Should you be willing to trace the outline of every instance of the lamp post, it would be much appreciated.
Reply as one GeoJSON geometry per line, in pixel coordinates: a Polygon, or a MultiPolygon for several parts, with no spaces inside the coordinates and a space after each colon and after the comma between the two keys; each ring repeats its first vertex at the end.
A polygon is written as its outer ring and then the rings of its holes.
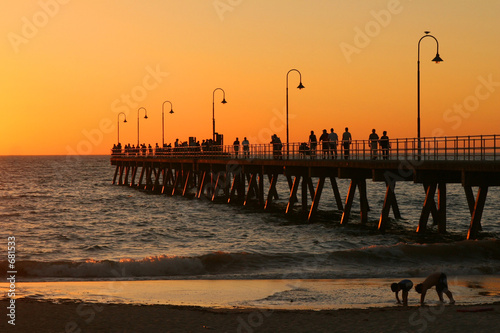
{"type": "Polygon", "coordinates": [[[123,114],[124,116],[124,121],[122,122],[126,123],[127,122],[126,118],[126,114],[124,112],[120,112],[117,116],[117,130],[118,134],[117,141],[118,145],[120,142],[119,135],[119,131],[120,115],[123,114]]]}
{"type": "Polygon", "coordinates": [[[139,145],[139,117],[140,111],[142,108],[145,112],[145,116],[143,117],[146,119],[148,118],[147,114],[147,110],[143,107],[141,107],[138,109],[138,113],[137,118],[138,118],[137,125],[137,138],[138,136],[137,143],[137,148],[139,145]]]}
{"type": "Polygon", "coordinates": [[[289,157],[289,134],[288,113],[288,76],[290,72],[295,71],[300,74],[299,75],[299,84],[298,89],[302,89],[305,88],[302,83],[301,80],[301,72],[296,69],[292,69],[287,72],[286,79],[286,133],[287,153],[287,160],[289,157]]]}
{"type": "Polygon", "coordinates": [[[169,113],[171,114],[175,113],[174,112],[172,108],[172,103],[169,101],[164,101],[162,105],[162,149],[164,146],[164,106],[166,102],[170,103],[171,109],[169,113]]]}
{"type": "Polygon", "coordinates": [[[425,35],[419,39],[418,46],[417,72],[417,129],[418,151],[418,155],[417,157],[419,161],[421,158],[421,152],[420,119],[420,44],[422,40],[427,37],[431,37],[436,41],[437,47],[436,56],[431,60],[437,63],[443,61],[439,55],[439,45],[438,41],[434,36],[429,34],[429,31],[424,31],[425,35]]]}
{"type": "Polygon", "coordinates": [[[222,104],[226,104],[227,103],[225,99],[225,91],[221,88],[216,88],[213,92],[213,127],[213,140],[215,143],[215,117],[214,115],[215,105],[214,103],[215,93],[217,90],[221,90],[223,93],[223,100],[221,102],[222,104]]]}

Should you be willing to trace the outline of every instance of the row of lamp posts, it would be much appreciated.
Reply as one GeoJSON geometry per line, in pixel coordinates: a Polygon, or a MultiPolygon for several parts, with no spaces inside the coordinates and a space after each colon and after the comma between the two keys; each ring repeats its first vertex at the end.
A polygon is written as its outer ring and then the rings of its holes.
{"type": "MultiPolygon", "coordinates": [[[[431,37],[436,41],[437,47],[436,55],[432,61],[438,63],[443,61],[439,54],[439,45],[438,41],[434,36],[429,34],[429,31],[425,31],[425,35],[419,39],[418,44],[417,69],[417,130],[418,158],[420,161],[421,155],[420,119],[420,44],[423,39],[427,37],[431,37]]],[[[286,135],[287,157],[289,159],[289,127],[288,116],[289,112],[288,93],[288,77],[290,73],[294,71],[299,74],[299,84],[297,87],[299,90],[305,88],[302,83],[300,70],[292,69],[286,73],[286,135]]],[[[225,91],[221,88],[216,88],[213,92],[212,115],[212,138],[214,142],[216,141],[215,128],[215,92],[218,90],[222,91],[223,95],[222,104],[226,104],[227,102],[225,98],[225,91]]],[[[170,103],[170,114],[174,113],[171,101],[165,101],[162,105],[162,148],[164,145],[164,109],[165,103],[170,103]]],[[[145,114],[144,118],[147,119],[147,110],[143,107],[138,108],[137,137],[137,145],[139,145],[139,133],[140,129],[139,124],[140,114],[141,108],[145,114]]],[[[123,114],[124,118],[123,122],[127,122],[125,113],[121,111],[118,115],[118,122],[117,126],[118,136],[118,143],[120,142],[119,137],[119,131],[120,115],[123,114]]]]}
{"type": "MultiPolygon", "coordinates": [[[[140,111],[144,109],[144,118],[148,120],[147,112],[146,108],[142,107],[140,107],[137,112],[137,146],[139,146],[140,130],[139,122],[140,120],[140,111]]],[[[171,109],[169,113],[172,114],[174,113],[172,106],[172,103],[169,101],[165,101],[162,105],[162,148],[164,145],[164,106],[166,102],[170,103],[171,109]]],[[[120,117],[122,114],[124,119],[123,122],[125,123],[127,122],[126,118],[126,114],[124,112],[120,112],[118,115],[117,129],[118,137],[117,136],[118,141],[116,142],[120,143],[119,134],[120,117]]]]}
{"type": "MultiPolygon", "coordinates": [[[[293,71],[298,72],[300,77],[300,85],[296,88],[300,89],[304,88],[301,81],[301,73],[296,69],[292,69],[287,73],[286,90],[286,121],[287,143],[287,156],[289,156],[289,147],[288,143],[289,141],[288,118],[288,74],[293,71]]],[[[218,90],[222,91],[223,95],[222,104],[226,104],[227,102],[225,98],[225,91],[221,88],[217,88],[213,91],[212,114],[212,122],[213,128],[212,135],[212,139],[215,143],[216,139],[215,124],[215,92],[218,90]]],[[[172,114],[174,113],[171,101],[165,101],[162,105],[162,148],[164,145],[164,109],[165,103],[170,103],[171,109],[169,113],[172,114]]],[[[144,107],[140,107],[137,114],[138,118],[137,125],[137,145],[139,145],[140,129],[139,123],[140,119],[140,111],[144,110],[145,115],[144,118],[147,119],[147,111],[144,107]]],[[[118,114],[117,130],[118,134],[118,143],[120,143],[119,135],[120,115],[123,115],[124,119],[123,122],[126,123],[126,115],[123,111],[118,114]]]]}

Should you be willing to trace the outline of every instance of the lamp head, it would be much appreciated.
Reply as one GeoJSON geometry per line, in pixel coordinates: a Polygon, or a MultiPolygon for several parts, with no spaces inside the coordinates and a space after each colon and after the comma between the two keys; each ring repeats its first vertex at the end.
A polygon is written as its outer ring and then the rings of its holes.
{"type": "Polygon", "coordinates": [[[172,114],[175,112],[171,109],[169,113],[172,114]]]}
{"type": "Polygon", "coordinates": [[[221,103],[224,104],[228,103],[227,102],[224,97],[221,103]]]}
{"type": "Polygon", "coordinates": [[[122,122],[126,123],[128,121],[126,119],[122,122]]]}
{"type": "Polygon", "coordinates": [[[305,88],[302,83],[303,82],[300,82],[298,87],[296,88],[301,89],[305,88]]]}
{"type": "Polygon", "coordinates": [[[432,61],[436,62],[437,63],[444,61],[441,59],[441,58],[437,52],[436,56],[432,61]]]}
{"type": "Polygon", "coordinates": [[[148,116],[146,114],[144,118],[147,119],[148,119],[148,116]]]}

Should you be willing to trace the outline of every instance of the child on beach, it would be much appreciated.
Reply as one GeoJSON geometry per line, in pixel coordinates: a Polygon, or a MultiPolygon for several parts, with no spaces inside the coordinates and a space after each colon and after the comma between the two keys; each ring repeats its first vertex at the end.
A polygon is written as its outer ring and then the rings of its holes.
{"type": "Polygon", "coordinates": [[[392,283],[391,286],[391,290],[396,293],[395,294],[396,298],[398,304],[402,304],[401,303],[398,296],[399,291],[402,291],[402,295],[403,303],[404,306],[407,306],[408,302],[408,293],[411,289],[413,286],[413,282],[410,280],[406,279],[404,280],[403,280],[398,283],[392,283]]]}
{"type": "Polygon", "coordinates": [[[416,291],[421,294],[421,300],[420,302],[422,306],[424,304],[425,296],[427,291],[434,286],[436,286],[436,291],[441,302],[444,302],[443,297],[443,293],[445,293],[449,299],[451,304],[455,303],[452,293],[448,289],[447,279],[446,274],[441,272],[437,272],[430,275],[421,283],[416,285],[415,288],[416,291]]]}

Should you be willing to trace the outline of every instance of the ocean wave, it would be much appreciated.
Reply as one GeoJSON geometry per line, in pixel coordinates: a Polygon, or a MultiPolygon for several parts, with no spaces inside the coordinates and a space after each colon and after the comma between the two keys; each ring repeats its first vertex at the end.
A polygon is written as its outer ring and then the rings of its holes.
{"type": "MultiPolygon", "coordinates": [[[[500,273],[500,240],[482,240],[440,244],[397,244],[390,246],[374,246],[351,250],[343,250],[326,253],[265,254],[240,252],[236,253],[217,252],[189,257],[164,255],[147,257],[142,259],[124,258],[120,260],[50,261],[41,261],[25,260],[16,262],[17,276],[21,279],[115,279],[179,278],[183,279],[198,278],[349,278],[397,276],[401,274],[409,276],[418,276],[428,273],[427,270],[433,267],[446,268],[447,272],[463,275],[472,274],[483,274],[487,275],[500,273]]],[[[0,263],[0,272],[7,272],[7,262],[0,263]]]]}
{"type": "MultiPolygon", "coordinates": [[[[146,257],[140,260],[125,258],[118,261],[108,260],[64,261],[43,262],[30,260],[16,261],[17,274],[18,278],[124,278],[147,277],[169,277],[182,276],[205,275],[225,273],[233,273],[257,264],[260,258],[244,253],[230,253],[217,252],[195,257],[170,256],[166,255],[146,257]]],[[[6,273],[7,262],[3,261],[0,265],[6,273]]]]}
{"type": "Polygon", "coordinates": [[[444,261],[448,262],[452,261],[485,260],[500,260],[500,240],[481,240],[477,241],[463,241],[451,243],[421,244],[413,244],[401,243],[393,245],[375,246],[366,247],[359,249],[340,251],[336,251],[331,254],[332,258],[343,261],[348,260],[357,260],[373,262],[374,260],[385,261],[444,261]]]}

